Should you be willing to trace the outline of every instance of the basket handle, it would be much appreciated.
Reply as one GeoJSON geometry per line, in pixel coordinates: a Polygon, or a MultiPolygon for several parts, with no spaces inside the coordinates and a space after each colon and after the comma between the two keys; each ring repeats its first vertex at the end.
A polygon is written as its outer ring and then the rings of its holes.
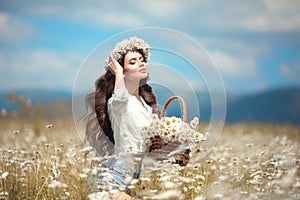
{"type": "Polygon", "coordinates": [[[182,106],[182,119],[185,123],[187,120],[187,107],[185,102],[183,98],[179,96],[171,96],[165,103],[162,111],[161,112],[160,116],[161,118],[164,117],[165,112],[168,106],[172,100],[177,99],[179,100],[182,106]]]}

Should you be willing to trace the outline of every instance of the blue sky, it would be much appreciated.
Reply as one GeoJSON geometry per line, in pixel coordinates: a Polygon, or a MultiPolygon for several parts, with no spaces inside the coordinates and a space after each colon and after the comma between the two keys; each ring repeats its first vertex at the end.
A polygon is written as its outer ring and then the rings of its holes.
{"type": "MultiPolygon", "coordinates": [[[[236,93],[249,93],[291,86],[300,86],[300,1],[288,0],[220,1],[195,1],[160,0],[144,1],[103,1],[89,0],[85,1],[69,0],[64,1],[54,0],[50,1],[28,0],[24,1],[12,0],[0,0],[0,90],[36,88],[43,89],[55,89],[72,90],[75,77],[83,61],[96,46],[111,36],[127,30],[142,27],[160,27],[179,31],[189,36],[202,45],[215,63],[222,76],[227,92],[236,93]]],[[[180,46],[184,46],[188,51],[193,49],[179,43],[182,41],[174,41],[180,46]]],[[[102,65],[103,61],[99,59],[99,69],[102,65]]]]}

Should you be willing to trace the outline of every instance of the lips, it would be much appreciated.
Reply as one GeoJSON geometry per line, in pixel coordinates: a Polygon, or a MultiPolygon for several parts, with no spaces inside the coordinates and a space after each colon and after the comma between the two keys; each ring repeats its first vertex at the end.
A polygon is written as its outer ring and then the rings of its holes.
{"type": "Polygon", "coordinates": [[[147,68],[145,67],[140,67],[138,71],[141,72],[147,72],[147,68]]]}

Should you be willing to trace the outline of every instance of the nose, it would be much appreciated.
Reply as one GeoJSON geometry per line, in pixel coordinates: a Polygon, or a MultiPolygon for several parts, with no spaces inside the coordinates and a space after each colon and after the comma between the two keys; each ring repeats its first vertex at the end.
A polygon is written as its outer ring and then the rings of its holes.
{"type": "Polygon", "coordinates": [[[140,62],[139,66],[141,67],[145,66],[145,62],[143,61],[138,61],[140,62]]]}

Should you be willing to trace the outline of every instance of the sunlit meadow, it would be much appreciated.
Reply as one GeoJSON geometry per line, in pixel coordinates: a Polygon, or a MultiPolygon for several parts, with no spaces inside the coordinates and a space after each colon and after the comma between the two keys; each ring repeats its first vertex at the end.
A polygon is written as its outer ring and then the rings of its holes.
{"type": "MultiPolygon", "coordinates": [[[[132,180],[128,182],[128,186],[131,190],[132,196],[141,199],[193,199],[197,200],[208,199],[300,199],[300,127],[289,125],[259,124],[241,124],[226,125],[216,145],[208,156],[200,160],[193,154],[188,166],[182,167],[176,164],[168,164],[164,167],[154,172],[143,172],[138,180],[132,180]]],[[[99,166],[90,148],[82,145],[72,121],[64,120],[49,123],[44,121],[39,121],[37,133],[37,124],[14,117],[2,117],[0,121],[1,140],[0,145],[0,199],[110,199],[110,190],[91,194],[87,194],[87,179],[96,172],[99,166]]]]}

